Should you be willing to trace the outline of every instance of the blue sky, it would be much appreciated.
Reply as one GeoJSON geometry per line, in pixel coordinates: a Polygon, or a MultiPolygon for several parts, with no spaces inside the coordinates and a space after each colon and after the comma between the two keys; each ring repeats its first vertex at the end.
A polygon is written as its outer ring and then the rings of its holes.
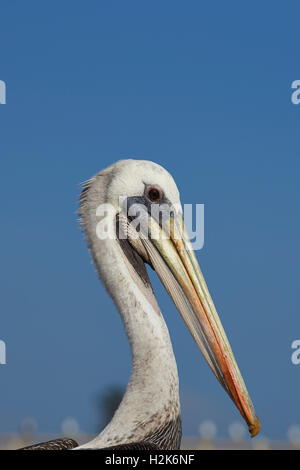
{"type": "MultiPolygon", "coordinates": [[[[300,338],[299,301],[299,234],[300,106],[291,104],[291,83],[300,78],[299,37],[299,2],[222,2],[54,1],[50,2],[7,0],[1,2],[0,59],[0,78],[7,84],[7,105],[0,105],[1,237],[0,339],[7,343],[7,365],[0,367],[0,431],[16,431],[22,418],[33,416],[38,420],[40,432],[59,433],[62,418],[75,415],[84,431],[96,431],[96,396],[110,384],[126,385],[130,369],[129,347],[118,315],[94,272],[77,220],[77,202],[81,182],[118,159],[130,156],[159,162],[171,172],[180,189],[182,203],[205,203],[205,244],[198,257],[262,423],[262,433],[270,438],[284,439],[288,425],[300,422],[299,399],[300,367],[291,363],[291,342],[300,338]]],[[[238,414],[207,367],[175,309],[157,280],[152,276],[159,303],[168,323],[179,368],[185,434],[196,434],[201,419],[212,418],[217,422],[219,435],[225,435],[228,423],[239,419],[238,414]]]]}

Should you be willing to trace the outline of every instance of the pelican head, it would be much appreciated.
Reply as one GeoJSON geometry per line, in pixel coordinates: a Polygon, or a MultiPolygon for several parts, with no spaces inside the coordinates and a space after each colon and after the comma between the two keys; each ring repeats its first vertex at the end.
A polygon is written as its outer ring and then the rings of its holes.
{"type": "MultiPolygon", "coordinates": [[[[178,189],[172,177],[163,167],[150,161],[134,160],[122,160],[103,171],[87,182],[82,194],[81,213],[84,229],[92,223],[97,233],[87,236],[90,247],[97,245],[96,237],[100,238],[107,236],[126,241],[137,256],[154,269],[171,298],[209,366],[222,386],[235,404],[246,422],[252,437],[259,432],[260,424],[213,302],[191,245],[183,220],[183,213],[178,189]],[[104,210],[98,207],[99,202],[106,204],[104,210]],[[114,223],[106,222],[105,214],[109,214],[108,220],[114,223]],[[97,186],[97,191],[88,191],[97,186]],[[101,199],[97,197],[101,191],[101,199]]],[[[100,263],[94,255],[94,261],[100,263]]]]}

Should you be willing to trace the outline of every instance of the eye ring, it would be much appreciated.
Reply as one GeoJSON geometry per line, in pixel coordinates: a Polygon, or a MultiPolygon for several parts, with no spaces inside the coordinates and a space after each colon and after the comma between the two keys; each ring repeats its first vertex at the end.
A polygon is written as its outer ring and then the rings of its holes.
{"type": "Polygon", "coordinates": [[[162,190],[159,186],[155,185],[150,185],[152,186],[147,186],[146,189],[145,194],[148,199],[149,200],[153,203],[157,203],[158,202],[162,199],[163,195],[163,191],[162,190]]]}

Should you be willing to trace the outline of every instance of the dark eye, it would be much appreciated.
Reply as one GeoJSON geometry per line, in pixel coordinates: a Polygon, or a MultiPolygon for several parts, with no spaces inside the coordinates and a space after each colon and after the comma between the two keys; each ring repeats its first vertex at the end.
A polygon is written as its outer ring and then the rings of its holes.
{"type": "Polygon", "coordinates": [[[159,187],[153,186],[151,186],[146,189],[146,195],[151,202],[157,202],[161,200],[162,196],[162,191],[159,187]]]}

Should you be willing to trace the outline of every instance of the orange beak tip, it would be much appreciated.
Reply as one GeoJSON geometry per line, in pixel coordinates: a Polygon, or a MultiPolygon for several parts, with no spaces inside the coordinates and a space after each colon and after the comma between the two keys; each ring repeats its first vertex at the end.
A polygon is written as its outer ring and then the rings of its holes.
{"type": "Polygon", "coordinates": [[[249,424],[249,431],[251,435],[252,438],[256,436],[260,431],[261,425],[259,419],[258,420],[257,416],[252,424],[249,424]]]}

